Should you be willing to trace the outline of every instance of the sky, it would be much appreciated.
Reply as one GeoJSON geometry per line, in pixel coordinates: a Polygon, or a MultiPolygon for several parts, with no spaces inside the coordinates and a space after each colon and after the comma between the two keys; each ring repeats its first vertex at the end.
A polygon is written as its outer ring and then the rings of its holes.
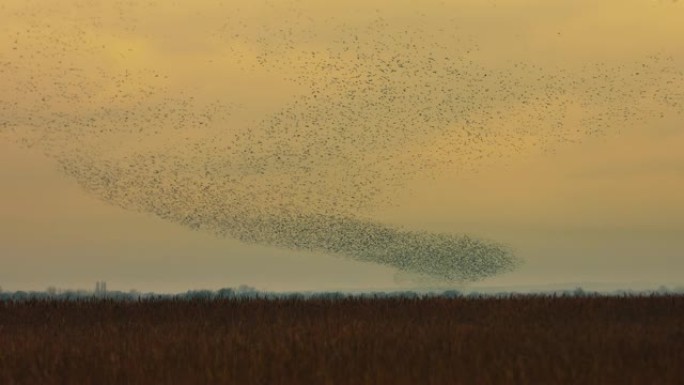
{"type": "Polygon", "coordinates": [[[213,1],[177,2],[7,1],[0,4],[0,113],[0,286],[5,290],[42,290],[48,287],[92,289],[95,281],[106,280],[110,289],[168,292],[247,285],[266,290],[364,290],[415,287],[422,283],[391,264],[360,260],[324,251],[277,247],[284,241],[235,220],[294,215],[340,215],[405,231],[468,235],[508,246],[523,263],[477,282],[450,282],[453,287],[597,284],[633,287],[684,284],[684,162],[684,46],[683,3],[679,1],[379,1],[213,1]],[[257,243],[244,242],[255,233],[257,243]]]}

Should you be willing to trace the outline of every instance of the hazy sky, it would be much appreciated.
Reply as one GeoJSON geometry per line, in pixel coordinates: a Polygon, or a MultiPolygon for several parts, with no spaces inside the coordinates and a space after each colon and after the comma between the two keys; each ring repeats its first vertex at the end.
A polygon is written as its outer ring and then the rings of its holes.
{"type": "MultiPolygon", "coordinates": [[[[244,285],[276,290],[387,288],[405,284],[403,276],[389,267],[326,255],[245,244],[164,220],[134,198],[109,198],[85,179],[63,174],[59,169],[89,159],[97,166],[141,154],[177,151],[179,159],[197,159],[184,140],[204,146],[226,124],[235,125],[236,137],[275,122],[281,109],[299,114],[291,102],[316,90],[331,100],[344,100],[331,78],[375,63],[376,58],[341,61],[337,70],[328,69],[316,55],[341,49],[356,36],[364,49],[406,55],[399,31],[408,31],[416,56],[457,52],[463,55],[464,78],[494,73],[480,88],[494,87],[496,81],[530,91],[529,100],[508,100],[498,94],[474,93],[469,79],[457,84],[477,107],[468,112],[468,121],[484,121],[485,140],[460,149],[452,146],[456,134],[420,131],[419,140],[358,148],[346,166],[380,185],[382,199],[355,207],[340,155],[314,167],[314,174],[294,174],[303,185],[317,177],[355,215],[412,230],[470,234],[510,245],[525,262],[517,270],[476,283],[485,286],[579,282],[684,284],[684,86],[682,71],[684,64],[684,2],[663,0],[553,1],[512,0],[508,1],[186,1],[107,2],[66,0],[53,2],[8,0],[0,4],[0,200],[0,285],[4,290],[91,287],[96,280],[107,280],[109,289],[171,291],[244,285]],[[134,113],[129,127],[158,127],[160,132],[144,136],[110,129],[122,123],[123,110],[134,113]],[[207,131],[172,129],[173,124],[185,125],[187,116],[211,126],[207,131]],[[400,159],[413,153],[431,172],[410,168],[400,159]],[[360,159],[391,159],[367,174],[360,159]],[[162,118],[149,107],[159,103],[177,108],[162,118]]],[[[239,180],[231,186],[237,194],[254,193],[254,206],[277,211],[288,206],[321,211],[327,203],[302,203],[308,191],[275,172],[280,168],[264,161],[270,180],[286,179],[287,193],[269,191],[255,180],[256,190],[248,190],[239,180]]],[[[377,126],[393,116],[409,117],[408,111],[369,116],[363,123],[377,126]]],[[[263,135],[264,148],[283,146],[299,151],[296,140],[280,142],[263,135]]],[[[388,106],[406,111],[432,101],[429,96],[418,102],[395,102],[388,106]]],[[[222,154],[243,166],[257,158],[222,154]]],[[[325,103],[317,102],[308,111],[331,111],[325,103]]],[[[443,103],[433,78],[430,91],[443,103]]],[[[408,87],[418,86],[423,78],[409,78],[408,87]]]]}

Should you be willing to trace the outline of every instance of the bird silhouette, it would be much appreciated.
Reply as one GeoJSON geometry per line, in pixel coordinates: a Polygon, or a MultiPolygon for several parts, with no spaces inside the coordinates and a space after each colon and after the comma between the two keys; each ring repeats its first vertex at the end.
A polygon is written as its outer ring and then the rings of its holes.
{"type": "MultiPolygon", "coordinates": [[[[377,209],[393,205],[399,191],[410,188],[415,179],[434,177],[449,172],[476,172],[486,165],[530,150],[532,146],[548,152],[565,142],[578,143],[589,137],[619,133],[625,125],[642,124],[666,114],[681,114],[684,107],[684,67],[673,58],[660,54],[621,64],[589,62],[577,69],[514,61],[494,67],[476,59],[477,41],[462,34],[453,20],[441,19],[427,24],[419,13],[412,18],[389,18],[380,10],[362,20],[310,17],[297,1],[251,2],[253,8],[278,16],[277,24],[255,18],[253,12],[232,7],[196,9],[200,37],[218,47],[209,62],[223,62],[246,73],[278,78],[294,91],[279,103],[250,103],[228,84],[219,87],[226,98],[210,98],[203,92],[214,83],[179,86],[179,75],[168,67],[135,61],[143,55],[130,38],[173,44],[166,35],[179,36],[174,25],[147,25],[144,16],[162,6],[152,2],[70,3],[66,5],[31,1],[8,11],[17,22],[5,29],[0,60],[0,136],[40,150],[57,161],[62,171],[98,198],[126,209],[149,213],[190,228],[254,243],[321,252],[390,266],[397,269],[450,281],[472,281],[514,269],[521,261],[507,246],[466,235],[419,232],[386,225],[372,218],[377,209]],[[568,118],[579,110],[579,123],[568,118]]],[[[180,12],[191,6],[173,3],[163,6],[180,12]]]]}

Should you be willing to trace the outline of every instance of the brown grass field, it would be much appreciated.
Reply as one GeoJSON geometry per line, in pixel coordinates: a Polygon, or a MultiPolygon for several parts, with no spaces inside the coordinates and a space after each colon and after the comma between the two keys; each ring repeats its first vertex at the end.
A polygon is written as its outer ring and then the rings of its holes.
{"type": "Polygon", "coordinates": [[[503,298],[348,298],[344,299],[156,300],[121,302],[112,300],[0,302],[0,384],[354,384],[684,384],[684,295],[589,297],[514,296],[503,298]]]}

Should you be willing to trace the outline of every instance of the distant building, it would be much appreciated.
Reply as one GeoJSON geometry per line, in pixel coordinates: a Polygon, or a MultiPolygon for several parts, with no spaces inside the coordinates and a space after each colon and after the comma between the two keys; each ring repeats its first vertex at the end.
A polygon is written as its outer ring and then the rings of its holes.
{"type": "Polygon", "coordinates": [[[106,295],[107,292],[106,283],[105,281],[97,281],[96,284],[95,291],[95,295],[99,296],[103,296],[106,295]]]}

